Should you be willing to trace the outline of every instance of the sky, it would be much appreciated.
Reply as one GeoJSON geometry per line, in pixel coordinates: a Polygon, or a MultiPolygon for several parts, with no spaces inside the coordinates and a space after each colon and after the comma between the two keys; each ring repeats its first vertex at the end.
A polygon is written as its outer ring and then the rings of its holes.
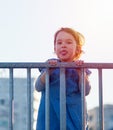
{"type": "MultiPolygon", "coordinates": [[[[112,6],[113,4],[113,0],[15,0],[1,0],[0,3],[0,62],[45,62],[49,58],[56,57],[54,53],[53,47],[53,43],[54,33],[61,27],[71,27],[76,30],[82,33],[85,37],[85,44],[83,48],[85,52],[81,58],[86,62],[97,62],[101,63],[102,62],[113,63],[113,53],[112,49],[113,45],[113,10],[112,6]]],[[[97,71],[92,69],[92,74],[90,79],[92,87],[91,94],[87,97],[88,103],[88,108],[92,108],[98,105],[98,84],[97,71]]],[[[104,90],[104,103],[113,103],[111,95],[112,95],[111,90],[113,91],[112,74],[113,74],[112,70],[106,71],[105,69],[103,77],[104,81],[103,80],[104,86],[103,84],[104,90]]]]}

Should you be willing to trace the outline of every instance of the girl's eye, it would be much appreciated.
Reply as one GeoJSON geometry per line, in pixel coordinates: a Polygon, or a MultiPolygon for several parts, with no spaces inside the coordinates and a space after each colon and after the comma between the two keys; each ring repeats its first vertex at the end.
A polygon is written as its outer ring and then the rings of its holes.
{"type": "Polygon", "coordinates": [[[72,41],[67,41],[67,44],[72,44],[72,41]]]}
{"type": "Polygon", "coordinates": [[[63,43],[60,41],[58,41],[57,44],[59,44],[59,45],[63,43]]]}
{"type": "Polygon", "coordinates": [[[69,44],[73,43],[69,41],[70,42],[66,42],[69,44]]]}

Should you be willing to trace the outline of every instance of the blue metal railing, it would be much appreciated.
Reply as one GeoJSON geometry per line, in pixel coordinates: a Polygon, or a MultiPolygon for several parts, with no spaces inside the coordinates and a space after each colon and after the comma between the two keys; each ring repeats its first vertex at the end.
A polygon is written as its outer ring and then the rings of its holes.
{"type": "Polygon", "coordinates": [[[84,81],[84,69],[87,68],[94,69],[98,69],[99,85],[99,130],[104,130],[103,121],[104,123],[103,102],[103,95],[102,78],[102,70],[105,69],[113,69],[113,63],[85,63],[81,66],[78,66],[73,63],[59,63],[55,66],[52,66],[47,63],[9,63],[5,63],[1,62],[0,64],[0,68],[5,68],[9,69],[10,77],[9,75],[10,93],[9,91],[10,97],[10,107],[9,126],[9,130],[13,130],[13,116],[14,98],[14,93],[13,91],[14,87],[13,78],[14,78],[13,74],[13,70],[17,68],[17,69],[21,68],[25,68],[27,71],[27,98],[28,110],[27,130],[32,130],[31,126],[31,69],[36,68],[47,68],[46,81],[46,130],[49,130],[49,72],[49,68],[57,67],[60,68],[60,85],[62,85],[62,87],[60,87],[60,130],[66,130],[66,103],[65,86],[65,68],[81,68],[82,72],[81,79],[82,94],[81,92],[82,98],[81,102],[82,104],[82,130],[85,130],[85,98],[84,81]]]}

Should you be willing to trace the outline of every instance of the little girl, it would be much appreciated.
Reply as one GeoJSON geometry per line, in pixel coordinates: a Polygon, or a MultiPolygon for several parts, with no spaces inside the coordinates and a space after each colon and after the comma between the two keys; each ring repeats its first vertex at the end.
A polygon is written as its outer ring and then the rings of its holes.
{"type": "MultiPolygon", "coordinates": [[[[82,53],[82,46],[84,42],[84,38],[83,35],[76,31],[70,28],[62,28],[56,32],[54,36],[54,50],[58,58],[59,59],[49,59],[47,62],[52,65],[58,64],[56,63],[59,62],[75,62],[75,64],[79,65],[83,64],[83,61],[79,60],[80,57],[82,53]]],[[[66,68],[66,73],[65,71],[66,77],[66,130],[82,130],[82,119],[81,93],[81,89],[79,84],[80,78],[79,79],[80,76],[79,69],[73,68],[66,68]]],[[[60,86],[59,68],[54,68],[50,70],[50,81],[49,79],[50,84],[49,88],[50,92],[50,130],[60,130],[60,117],[59,108],[60,110],[59,101],[60,103],[59,94],[60,86]]],[[[41,92],[42,95],[41,96],[40,104],[38,112],[37,123],[36,130],[45,130],[45,79],[46,69],[40,69],[41,73],[37,80],[36,79],[35,87],[38,92],[41,92]]],[[[90,72],[89,70],[86,70],[85,77],[84,77],[86,81],[85,88],[85,95],[87,96],[89,93],[91,88],[89,83],[88,76],[90,72]]],[[[87,123],[87,118],[86,121],[87,123]]]]}

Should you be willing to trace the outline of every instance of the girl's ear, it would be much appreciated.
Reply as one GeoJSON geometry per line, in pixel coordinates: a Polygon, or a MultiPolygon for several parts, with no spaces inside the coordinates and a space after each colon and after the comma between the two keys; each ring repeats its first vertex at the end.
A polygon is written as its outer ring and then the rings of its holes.
{"type": "Polygon", "coordinates": [[[79,58],[82,52],[81,47],[82,46],[77,46],[76,51],[76,58],[79,58]]]}

